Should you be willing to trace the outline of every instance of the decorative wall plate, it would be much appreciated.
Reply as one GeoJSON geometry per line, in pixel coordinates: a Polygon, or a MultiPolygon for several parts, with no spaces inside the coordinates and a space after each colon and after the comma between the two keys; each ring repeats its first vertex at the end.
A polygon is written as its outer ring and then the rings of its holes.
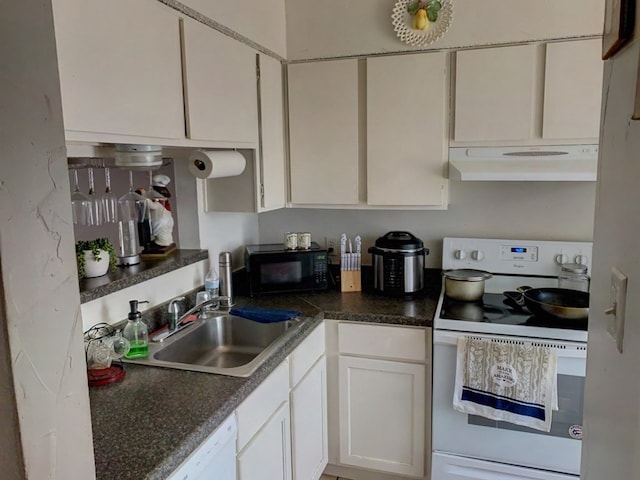
{"type": "Polygon", "coordinates": [[[442,7],[435,22],[431,22],[426,30],[413,29],[413,17],[407,12],[407,5],[415,0],[398,0],[393,8],[392,17],[392,22],[397,36],[405,43],[412,46],[424,46],[433,43],[441,38],[448,30],[453,20],[454,13],[452,0],[440,0],[442,7]]]}

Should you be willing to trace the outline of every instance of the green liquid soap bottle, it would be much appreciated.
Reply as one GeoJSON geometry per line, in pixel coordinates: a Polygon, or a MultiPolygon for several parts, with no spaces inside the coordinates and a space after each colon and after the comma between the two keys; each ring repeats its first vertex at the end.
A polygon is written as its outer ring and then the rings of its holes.
{"type": "Polygon", "coordinates": [[[144,322],[142,322],[142,316],[138,309],[138,304],[141,303],[137,300],[130,300],[130,311],[128,315],[128,322],[123,331],[123,335],[130,343],[130,347],[129,352],[124,357],[130,359],[147,358],[149,348],[148,341],[148,328],[144,322]]]}

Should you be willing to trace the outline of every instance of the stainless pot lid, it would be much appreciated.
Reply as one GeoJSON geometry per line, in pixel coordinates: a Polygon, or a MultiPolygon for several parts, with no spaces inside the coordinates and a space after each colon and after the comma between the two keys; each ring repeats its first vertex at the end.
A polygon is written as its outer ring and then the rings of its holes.
{"type": "Polygon", "coordinates": [[[422,250],[424,247],[423,242],[412,234],[405,231],[392,231],[375,240],[375,247],[391,250],[402,251],[409,251],[413,252],[422,250]]]}
{"type": "Polygon", "coordinates": [[[453,280],[468,281],[483,281],[491,278],[492,274],[486,271],[479,270],[473,269],[455,269],[453,270],[449,270],[443,271],[443,276],[444,276],[453,280]]]}

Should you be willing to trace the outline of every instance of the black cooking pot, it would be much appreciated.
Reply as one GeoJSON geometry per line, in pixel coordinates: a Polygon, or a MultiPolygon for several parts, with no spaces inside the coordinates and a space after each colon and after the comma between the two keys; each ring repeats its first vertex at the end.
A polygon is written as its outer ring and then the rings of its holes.
{"type": "Polygon", "coordinates": [[[422,290],[424,285],[424,266],[425,256],[430,252],[424,246],[422,241],[407,231],[391,231],[376,240],[375,246],[369,248],[368,252],[372,254],[372,262],[374,269],[374,290],[390,295],[405,296],[411,295],[422,290]]]}
{"type": "Polygon", "coordinates": [[[586,292],[575,290],[559,288],[538,288],[520,287],[517,292],[510,291],[504,292],[507,297],[522,307],[526,306],[529,311],[535,315],[557,318],[567,320],[587,320],[589,311],[589,294],[586,292]]]}

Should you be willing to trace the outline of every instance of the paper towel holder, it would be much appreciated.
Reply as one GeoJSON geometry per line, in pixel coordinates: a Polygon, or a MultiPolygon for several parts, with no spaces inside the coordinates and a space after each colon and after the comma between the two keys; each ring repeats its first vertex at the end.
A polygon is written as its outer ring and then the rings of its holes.
{"type": "Polygon", "coordinates": [[[243,154],[236,149],[223,149],[217,150],[196,149],[191,152],[188,161],[188,167],[190,172],[194,177],[205,180],[217,178],[232,177],[242,175],[246,167],[246,160],[243,154]]]}

